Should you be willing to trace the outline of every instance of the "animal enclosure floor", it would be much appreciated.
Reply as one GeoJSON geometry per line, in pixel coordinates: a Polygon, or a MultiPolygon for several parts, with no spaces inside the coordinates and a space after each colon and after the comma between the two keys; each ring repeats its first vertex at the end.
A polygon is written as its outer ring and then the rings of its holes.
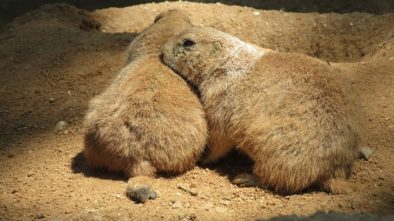
{"type": "Polygon", "coordinates": [[[180,2],[141,5],[123,8],[111,8],[88,12],[66,5],[46,6],[18,18],[2,28],[0,35],[0,219],[25,220],[40,218],[51,220],[58,219],[98,220],[102,219],[139,220],[247,220],[290,214],[307,215],[320,211],[332,211],[348,213],[372,213],[381,215],[394,213],[394,14],[375,15],[364,13],[337,14],[297,13],[258,10],[246,7],[180,2]],[[125,50],[132,39],[142,30],[152,23],[155,16],[161,12],[171,8],[181,8],[189,13],[193,24],[199,26],[211,26],[236,36],[245,41],[274,50],[303,53],[327,61],[336,71],[341,84],[355,103],[357,120],[360,126],[362,145],[372,148],[373,153],[368,161],[357,160],[350,182],[356,190],[352,193],[344,195],[331,195],[315,190],[289,196],[282,196],[261,188],[240,188],[231,184],[230,179],[238,173],[250,171],[252,164],[246,157],[235,153],[224,160],[207,168],[197,167],[183,175],[168,178],[159,178],[158,198],[143,205],[131,202],[125,195],[126,180],[120,175],[89,169],[80,153],[83,146],[81,124],[89,99],[104,90],[126,62],[125,50]],[[197,195],[178,189],[179,185],[195,188],[197,195]],[[54,129],[58,121],[67,121],[67,126],[59,130],[54,129]]]}

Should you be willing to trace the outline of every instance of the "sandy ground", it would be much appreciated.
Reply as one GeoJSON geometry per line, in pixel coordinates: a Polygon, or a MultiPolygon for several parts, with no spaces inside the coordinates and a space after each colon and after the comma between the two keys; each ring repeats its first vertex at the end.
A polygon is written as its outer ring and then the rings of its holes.
{"type": "Polygon", "coordinates": [[[250,8],[217,4],[204,4],[178,2],[142,5],[124,8],[111,8],[88,12],[65,5],[46,6],[17,19],[3,28],[0,34],[0,219],[20,220],[47,219],[108,220],[250,220],[291,214],[309,215],[319,211],[333,211],[347,213],[373,213],[379,215],[394,214],[394,14],[375,15],[364,13],[339,14],[293,13],[278,11],[263,11],[250,8]],[[143,205],[131,202],[125,195],[126,180],[119,174],[91,170],[86,164],[81,153],[82,141],[81,121],[87,108],[88,101],[107,86],[126,62],[125,48],[137,33],[152,23],[156,14],[170,8],[182,8],[190,14],[193,24],[218,28],[251,43],[276,50],[304,53],[325,60],[335,68],[341,83],[355,103],[356,115],[360,126],[362,145],[371,147],[374,151],[369,161],[357,160],[350,183],[358,190],[346,195],[330,195],[313,189],[300,195],[282,196],[261,188],[239,188],[231,184],[230,178],[239,173],[251,170],[252,162],[236,152],[222,161],[208,168],[198,167],[178,177],[163,177],[158,179],[158,198],[143,205]],[[179,184],[196,189],[198,195],[192,195],[178,188],[179,184]],[[67,121],[68,127],[58,131],[54,129],[57,121],[67,121]]]}

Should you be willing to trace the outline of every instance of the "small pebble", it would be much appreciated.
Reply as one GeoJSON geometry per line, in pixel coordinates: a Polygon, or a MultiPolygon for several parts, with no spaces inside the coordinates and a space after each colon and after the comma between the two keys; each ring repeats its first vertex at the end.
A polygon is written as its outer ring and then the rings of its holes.
{"type": "Polygon", "coordinates": [[[226,206],[229,206],[230,204],[230,202],[228,201],[223,201],[220,203],[226,206]]]}
{"type": "Polygon", "coordinates": [[[64,121],[58,121],[57,124],[56,122],[55,131],[59,131],[64,130],[67,125],[68,124],[64,121]]]}
{"type": "Polygon", "coordinates": [[[35,215],[35,219],[41,219],[45,218],[44,214],[40,212],[35,215]]]}
{"type": "Polygon", "coordinates": [[[54,103],[55,102],[55,98],[51,97],[50,99],[49,97],[49,103],[54,103]]]}
{"type": "Polygon", "coordinates": [[[188,193],[193,196],[197,196],[198,194],[198,192],[194,189],[186,187],[186,185],[179,184],[178,183],[177,188],[182,190],[188,193]]]}
{"type": "Polygon", "coordinates": [[[217,207],[215,208],[216,212],[223,213],[225,213],[229,210],[227,208],[223,207],[217,207]]]}
{"type": "Polygon", "coordinates": [[[276,203],[274,202],[267,202],[267,205],[270,206],[276,206],[276,203]]]}
{"type": "Polygon", "coordinates": [[[259,11],[255,11],[252,13],[256,16],[260,15],[260,12],[259,11]]]}
{"type": "Polygon", "coordinates": [[[193,213],[189,215],[189,220],[194,221],[198,220],[197,219],[197,215],[193,213]]]}
{"type": "Polygon", "coordinates": [[[97,210],[93,208],[88,208],[84,210],[88,213],[95,213],[97,210]]]}
{"type": "Polygon", "coordinates": [[[181,208],[182,206],[180,202],[175,201],[172,205],[173,210],[174,209],[181,208]]]}
{"type": "Polygon", "coordinates": [[[360,151],[360,157],[366,160],[368,160],[370,157],[373,151],[372,150],[372,149],[366,146],[362,147],[361,147],[359,151],[360,151]]]}

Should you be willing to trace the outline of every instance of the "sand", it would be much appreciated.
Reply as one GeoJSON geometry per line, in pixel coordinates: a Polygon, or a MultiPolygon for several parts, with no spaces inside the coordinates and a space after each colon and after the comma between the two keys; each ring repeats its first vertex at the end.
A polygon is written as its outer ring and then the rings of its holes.
{"type": "Polygon", "coordinates": [[[272,10],[266,11],[246,7],[179,2],[141,5],[123,8],[110,8],[88,12],[66,5],[44,6],[17,19],[2,28],[0,35],[0,219],[21,220],[44,219],[121,220],[249,220],[294,214],[309,215],[319,211],[332,211],[346,213],[387,215],[394,213],[394,14],[377,15],[357,12],[344,14],[292,13],[272,10]],[[92,170],[86,164],[81,153],[83,146],[81,124],[89,100],[95,95],[102,92],[126,63],[126,47],[138,33],[152,23],[157,14],[170,8],[181,8],[189,12],[193,24],[200,26],[211,26],[236,36],[243,40],[263,47],[281,51],[304,53],[327,61],[336,71],[342,85],[355,103],[356,113],[361,133],[362,144],[374,150],[369,160],[357,160],[350,181],[357,191],[346,195],[332,195],[312,189],[302,194],[282,196],[263,188],[240,188],[231,184],[230,179],[239,173],[251,171],[252,162],[236,152],[211,167],[198,167],[180,176],[159,178],[158,198],[143,205],[131,202],[125,195],[126,180],[122,175],[92,170]],[[194,190],[198,194],[191,194],[178,185],[194,190]],[[59,121],[66,121],[66,126],[55,128],[59,121]]]}

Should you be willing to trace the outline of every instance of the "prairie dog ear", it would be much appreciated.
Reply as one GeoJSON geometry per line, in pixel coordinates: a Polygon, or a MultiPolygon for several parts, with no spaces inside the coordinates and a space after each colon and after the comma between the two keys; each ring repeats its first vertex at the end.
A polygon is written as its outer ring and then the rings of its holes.
{"type": "Polygon", "coordinates": [[[170,9],[172,10],[168,10],[160,13],[160,14],[155,17],[154,22],[155,23],[165,16],[166,16],[173,12],[178,11],[174,9],[170,9]]]}
{"type": "Polygon", "coordinates": [[[216,55],[222,50],[223,46],[221,42],[219,41],[215,41],[212,46],[211,53],[212,55],[216,55]]]}
{"type": "Polygon", "coordinates": [[[190,21],[189,17],[184,11],[176,9],[172,9],[165,11],[160,13],[160,14],[155,17],[154,22],[155,23],[161,19],[166,16],[173,15],[177,16],[184,19],[185,20],[189,23],[190,23],[190,21]]]}
{"type": "Polygon", "coordinates": [[[163,13],[161,13],[154,18],[154,23],[155,23],[163,17],[164,17],[165,14],[163,13]]]}

